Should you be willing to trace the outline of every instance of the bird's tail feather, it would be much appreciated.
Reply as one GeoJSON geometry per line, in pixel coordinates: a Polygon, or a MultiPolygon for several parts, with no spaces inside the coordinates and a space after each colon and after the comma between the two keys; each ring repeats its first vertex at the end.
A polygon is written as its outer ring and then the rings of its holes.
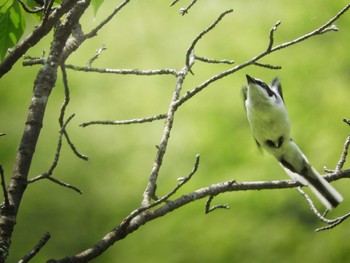
{"type": "Polygon", "coordinates": [[[303,170],[305,171],[301,175],[291,171],[290,169],[286,167],[281,163],[281,165],[290,177],[295,180],[301,183],[301,184],[309,186],[318,199],[330,210],[338,205],[344,200],[340,193],[319,174],[313,167],[309,166],[310,167],[303,170]]]}

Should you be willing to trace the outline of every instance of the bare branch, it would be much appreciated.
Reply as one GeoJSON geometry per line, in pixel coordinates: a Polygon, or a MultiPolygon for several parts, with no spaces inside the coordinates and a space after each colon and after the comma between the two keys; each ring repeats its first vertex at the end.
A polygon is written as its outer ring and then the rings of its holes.
{"type": "Polygon", "coordinates": [[[110,121],[93,121],[85,123],[80,124],[81,127],[84,127],[95,124],[104,125],[121,125],[138,124],[156,121],[157,120],[165,119],[167,118],[167,114],[161,114],[150,117],[142,118],[126,120],[110,121]]]}
{"type": "Polygon", "coordinates": [[[20,263],[26,263],[30,261],[35,255],[39,253],[39,252],[47,242],[50,238],[50,233],[46,232],[43,236],[31,251],[22,258],[19,262],[20,263]]]}

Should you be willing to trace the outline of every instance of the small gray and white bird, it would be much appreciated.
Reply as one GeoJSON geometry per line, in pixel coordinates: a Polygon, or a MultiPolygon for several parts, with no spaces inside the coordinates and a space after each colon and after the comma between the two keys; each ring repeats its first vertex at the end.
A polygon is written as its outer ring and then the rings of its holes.
{"type": "Polygon", "coordinates": [[[290,177],[304,185],[308,185],[322,203],[329,209],[336,207],[343,199],[343,198],[309,163],[307,159],[299,148],[295,143],[290,136],[290,122],[283,98],[281,86],[279,79],[275,78],[270,86],[258,79],[253,78],[247,75],[248,87],[243,87],[243,93],[248,120],[254,137],[258,145],[274,156],[290,177]]]}

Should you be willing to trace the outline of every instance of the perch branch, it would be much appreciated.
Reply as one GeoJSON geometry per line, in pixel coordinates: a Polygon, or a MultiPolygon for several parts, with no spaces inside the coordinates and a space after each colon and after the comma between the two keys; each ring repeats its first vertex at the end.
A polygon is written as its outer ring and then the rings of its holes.
{"type": "MultiPolygon", "coordinates": [[[[237,182],[234,180],[215,184],[199,189],[187,194],[185,194],[174,200],[169,200],[161,206],[153,211],[148,210],[148,208],[153,207],[153,203],[146,207],[142,206],[128,215],[121,223],[106,235],[92,247],[76,255],[57,260],[50,260],[49,263],[74,262],[85,262],[93,259],[103,253],[106,249],[117,241],[123,239],[143,225],[155,219],[163,216],[173,211],[194,201],[228,192],[255,190],[259,191],[262,190],[285,189],[290,188],[301,187],[300,183],[291,180],[269,181],[243,182],[237,182]]],[[[335,174],[335,173],[324,178],[329,181],[336,180],[342,178],[350,178],[350,170],[344,170],[346,171],[341,171],[339,175],[335,174]]]]}

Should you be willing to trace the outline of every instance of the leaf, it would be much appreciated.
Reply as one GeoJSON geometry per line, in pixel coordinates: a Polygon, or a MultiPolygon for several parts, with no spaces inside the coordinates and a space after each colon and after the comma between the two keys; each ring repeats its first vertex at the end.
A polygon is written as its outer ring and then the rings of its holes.
{"type": "Polygon", "coordinates": [[[25,25],[25,21],[23,16],[23,12],[17,0],[6,0],[1,2],[0,9],[0,62],[4,59],[9,48],[10,48],[16,45],[24,32],[25,25]]]}
{"type": "Polygon", "coordinates": [[[102,4],[104,0],[92,0],[91,3],[91,4],[93,7],[94,12],[94,16],[96,16],[98,10],[102,4]]]}

